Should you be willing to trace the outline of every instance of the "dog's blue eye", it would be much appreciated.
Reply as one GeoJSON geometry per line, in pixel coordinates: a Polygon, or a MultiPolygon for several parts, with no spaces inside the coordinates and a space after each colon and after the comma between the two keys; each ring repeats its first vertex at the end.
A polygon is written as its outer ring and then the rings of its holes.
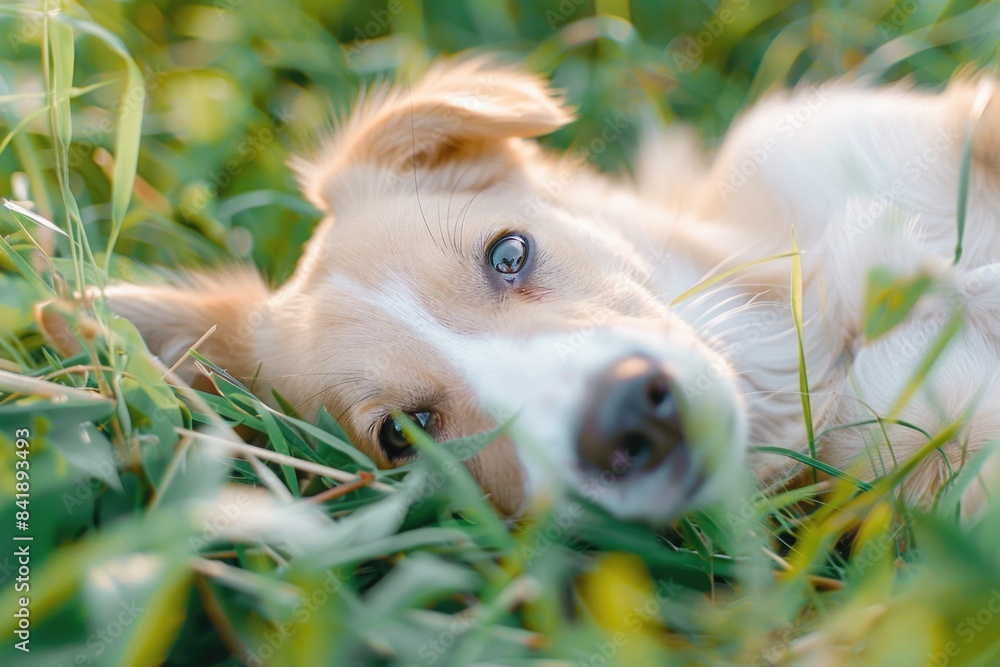
{"type": "Polygon", "coordinates": [[[488,254],[489,261],[494,270],[503,274],[517,274],[526,263],[528,248],[526,240],[521,235],[508,235],[494,242],[490,248],[488,254]]]}

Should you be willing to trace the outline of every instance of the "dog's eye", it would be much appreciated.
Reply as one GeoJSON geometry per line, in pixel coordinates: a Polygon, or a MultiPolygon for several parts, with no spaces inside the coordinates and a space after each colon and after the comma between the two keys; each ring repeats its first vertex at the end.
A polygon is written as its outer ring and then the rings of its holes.
{"type": "MultiPolygon", "coordinates": [[[[379,444],[389,461],[395,462],[405,459],[413,455],[412,445],[403,433],[402,429],[391,415],[385,418],[380,426],[378,438],[379,444]]],[[[434,420],[433,415],[427,411],[417,413],[407,413],[409,417],[426,430],[434,420]]]]}
{"type": "Polygon", "coordinates": [[[505,236],[494,242],[489,249],[488,254],[489,261],[494,270],[502,274],[516,274],[523,268],[526,262],[528,251],[527,241],[522,236],[514,234],[505,236]]]}

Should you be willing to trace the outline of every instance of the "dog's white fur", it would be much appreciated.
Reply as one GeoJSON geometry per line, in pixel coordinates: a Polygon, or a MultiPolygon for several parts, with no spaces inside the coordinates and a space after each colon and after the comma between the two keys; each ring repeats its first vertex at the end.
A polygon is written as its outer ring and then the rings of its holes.
{"type": "MultiPolygon", "coordinates": [[[[967,458],[1000,433],[1000,207],[1000,102],[991,100],[992,80],[959,80],[940,93],[836,83],[769,96],[737,121],[713,161],[698,152],[689,135],[675,130],[649,139],[634,186],[599,175],[572,158],[547,154],[530,140],[573,120],[562,101],[536,76],[477,60],[441,63],[416,85],[380,89],[364,97],[315,161],[297,164],[306,196],[326,213],[292,279],[272,294],[249,272],[185,286],[121,286],[108,291],[114,308],[137,323],[153,350],[171,363],[213,324],[221,326],[204,351],[263,396],[276,389],[307,413],[325,404],[355,442],[383,466],[391,464],[375,442],[379,421],[393,409],[439,412],[436,436],[442,440],[484,431],[512,419],[510,432],[469,460],[469,466],[499,507],[512,513],[561,486],[584,493],[622,517],[664,521],[727,484],[741,467],[746,442],[804,450],[807,440],[799,383],[799,354],[790,301],[792,234],[801,249],[803,337],[819,458],[869,480],[887,472],[927,442],[918,430],[890,424],[833,428],[886,416],[955,308],[965,310],[965,326],[897,417],[934,433],[969,410],[972,415],[957,438],[915,470],[905,488],[914,501],[928,500],[967,458]],[[580,465],[575,444],[590,376],[636,351],[656,359],[674,378],[694,468],[684,471],[670,465],[612,481],[580,465]],[[867,273],[880,265],[902,275],[932,274],[936,285],[904,322],[874,343],[865,341],[862,321],[867,273]],[[526,281],[497,285],[482,257],[491,239],[514,230],[530,235],[533,267],[526,281]],[[963,260],[952,267],[963,132],[974,131],[972,174],[963,260]],[[710,276],[749,263],[722,281],[675,304],[674,299],[710,276]]],[[[753,456],[752,468],[765,485],[789,479],[796,473],[787,457],[753,456]]],[[[970,508],[980,503],[987,489],[976,484],[965,493],[970,508]]]]}

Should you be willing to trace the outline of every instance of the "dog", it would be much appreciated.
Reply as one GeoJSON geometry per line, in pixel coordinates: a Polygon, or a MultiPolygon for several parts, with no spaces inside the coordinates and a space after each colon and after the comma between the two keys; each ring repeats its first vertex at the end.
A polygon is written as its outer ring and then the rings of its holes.
{"type": "MultiPolygon", "coordinates": [[[[565,492],[585,495],[619,518],[661,524],[713,499],[750,469],[762,486],[795,483],[810,469],[779,453],[747,453],[747,445],[770,445],[808,454],[868,482],[901,466],[950,423],[960,420],[951,438],[910,472],[902,489],[909,502],[928,503],[967,460],[1000,434],[1000,111],[989,76],[959,78],[942,91],[836,82],[768,95],[738,118],[714,156],[682,129],[659,130],[646,137],[634,179],[597,174],[577,157],[547,151],[533,140],[574,122],[573,110],[541,77],[489,59],[443,60],[414,85],[384,85],[365,93],[315,156],[294,162],[305,198],[325,213],[291,279],[274,291],[251,269],[232,269],[174,284],[113,286],[106,291],[112,309],[135,323],[152,351],[171,365],[214,325],[200,351],[264,398],[275,389],[307,416],[325,405],[355,445],[383,468],[398,466],[416,455],[393,415],[404,412],[439,442],[498,430],[497,437],[465,462],[496,508],[512,516],[565,492]],[[872,333],[865,312],[877,284],[930,285],[889,330],[872,333]],[[969,168],[961,259],[955,260],[963,163],[969,168]],[[930,364],[935,345],[948,334],[951,341],[930,364]],[[923,365],[930,369],[915,391],[910,384],[923,365]]],[[[987,466],[963,494],[963,511],[974,512],[990,491],[987,466]]],[[[179,372],[190,382],[198,372],[189,362],[179,372]]]]}

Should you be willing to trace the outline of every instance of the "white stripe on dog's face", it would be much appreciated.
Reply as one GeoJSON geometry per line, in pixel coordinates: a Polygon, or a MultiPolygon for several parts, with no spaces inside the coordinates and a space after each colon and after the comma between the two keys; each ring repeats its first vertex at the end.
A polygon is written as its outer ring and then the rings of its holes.
{"type": "Polygon", "coordinates": [[[343,273],[330,276],[331,286],[341,294],[378,311],[414,335],[455,371],[475,395],[475,403],[495,424],[512,420],[510,433],[524,472],[528,499],[537,499],[567,489],[584,495],[620,517],[663,522],[728,482],[740,458],[745,429],[741,410],[723,361],[702,345],[685,325],[670,318],[652,325],[625,320],[618,326],[601,326],[561,331],[538,331],[524,336],[502,332],[460,333],[442,323],[398,276],[389,276],[376,288],[364,286],[343,273]],[[620,360],[637,354],[649,357],[665,368],[673,379],[686,436],[695,466],[686,473],[667,466],[630,474],[627,481],[615,479],[610,473],[595,473],[580,462],[577,443],[593,378],[620,360]]]}

